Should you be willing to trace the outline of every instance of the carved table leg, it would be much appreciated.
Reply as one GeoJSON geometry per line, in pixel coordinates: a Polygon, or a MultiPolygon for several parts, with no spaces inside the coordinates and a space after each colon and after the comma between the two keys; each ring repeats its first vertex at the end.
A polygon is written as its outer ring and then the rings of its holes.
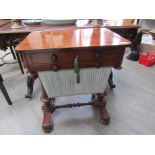
{"type": "Polygon", "coordinates": [[[55,109],[54,108],[53,99],[49,99],[46,92],[45,91],[44,87],[43,86],[41,82],[42,90],[42,95],[40,100],[42,100],[40,101],[44,103],[43,104],[42,109],[44,114],[42,124],[42,129],[43,129],[45,133],[47,133],[51,132],[52,128],[53,130],[52,115],[52,111],[53,113],[55,109]]]}
{"type": "Polygon", "coordinates": [[[112,70],[108,80],[109,85],[111,89],[112,89],[116,87],[114,83],[113,82],[113,73],[112,70]]]}
{"type": "Polygon", "coordinates": [[[106,102],[104,98],[106,95],[106,93],[102,93],[104,94],[95,94],[94,99],[93,101],[97,103],[93,104],[98,107],[100,111],[101,117],[100,122],[101,120],[101,123],[105,124],[103,125],[108,125],[110,121],[110,116],[106,108],[106,102]]]}
{"type": "Polygon", "coordinates": [[[35,80],[38,76],[38,73],[36,72],[34,73],[32,73],[28,75],[27,80],[28,93],[24,96],[27,98],[30,98],[31,100],[33,91],[33,85],[35,80]]]}

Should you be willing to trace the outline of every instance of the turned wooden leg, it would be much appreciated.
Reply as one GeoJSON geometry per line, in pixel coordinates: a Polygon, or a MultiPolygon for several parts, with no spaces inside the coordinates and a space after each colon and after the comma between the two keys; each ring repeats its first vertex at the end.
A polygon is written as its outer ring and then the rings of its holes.
{"type": "Polygon", "coordinates": [[[30,98],[31,100],[33,92],[33,87],[35,79],[38,77],[38,73],[34,72],[36,73],[29,74],[27,78],[27,84],[28,92],[25,96],[26,98],[30,98]]]}
{"type": "Polygon", "coordinates": [[[106,108],[106,102],[104,98],[106,96],[106,92],[102,94],[95,94],[94,97],[93,101],[95,104],[94,105],[98,107],[100,111],[101,117],[100,122],[105,125],[108,125],[110,121],[110,116],[106,108]]]}
{"type": "Polygon", "coordinates": [[[42,106],[43,114],[42,128],[45,133],[48,133],[52,131],[53,127],[52,116],[52,111],[53,113],[55,109],[54,108],[54,103],[53,105],[54,99],[49,99],[45,90],[41,82],[42,91],[42,95],[40,99],[43,104],[42,106]]]}
{"type": "Polygon", "coordinates": [[[113,73],[112,70],[108,80],[109,85],[111,89],[112,89],[116,87],[114,83],[113,82],[113,73]]]}

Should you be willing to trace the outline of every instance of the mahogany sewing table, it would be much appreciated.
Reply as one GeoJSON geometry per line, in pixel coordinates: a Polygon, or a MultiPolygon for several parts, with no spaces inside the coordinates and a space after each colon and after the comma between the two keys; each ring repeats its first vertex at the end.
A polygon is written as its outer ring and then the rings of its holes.
{"type": "MultiPolygon", "coordinates": [[[[38,31],[30,33],[18,46],[17,44],[16,50],[23,59],[24,64],[30,73],[37,72],[41,72],[45,73],[45,71],[55,72],[59,72],[63,70],[73,69],[73,64],[74,60],[78,58],[79,64],[79,68],[81,69],[94,67],[96,69],[104,67],[109,67],[120,68],[122,63],[124,53],[126,47],[130,46],[131,42],[108,29],[104,28],[80,28],[78,29],[70,28],[69,29],[46,31],[38,31]]],[[[42,86],[42,93],[41,100],[43,103],[42,109],[44,113],[43,122],[42,127],[45,132],[51,132],[53,125],[51,122],[51,118],[52,114],[56,109],[61,108],[67,108],[76,107],[87,105],[92,105],[97,106],[100,110],[103,124],[108,124],[110,120],[109,114],[106,108],[106,103],[103,99],[106,93],[105,92],[93,94],[91,102],[87,103],[82,103],[62,105],[54,105],[54,98],[50,98],[41,80],[42,86]]],[[[61,89],[66,89],[65,87],[61,89]]]]}
{"type": "MultiPolygon", "coordinates": [[[[11,27],[11,19],[9,24],[5,25],[0,27],[0,48],[1,50],[5,50],[8,48],[10,48],[14,58],[16,59],[16,55],[17,57],[22,74],[24,73],[23,67],[20,56],[15,52],[14,47],[22,41],[26,36],[32,32],[37,31],[53,30],[64,29],[68,29],[73,28],[71,29],[90,28],[94,28],[95,26],[89,23],[82,25],[55,26],[41,25],[25,25],[25,28],[17,29],[13,29],[9,28],[11,27]]],[[[131,41],[134,39],[137,33],[137,31],[139,27],[138,25],[131,23],[131,21],[127,20],[107,20],[100,24],[101,25],[96,26],[97,27],[107,28],[117,33],[123,37],[131,41]]],[[[37,78],[37,73],[33,72],[30,72],[32,73],[28,75],[27,82],[28,92],[26,96],[26,97],[30,98],[32,97],[33,87],[34,80],[37,78]]],[[[110,76],[110,77],[111,87],[113,87],[112,77],[112,73],[110,76]]]]}

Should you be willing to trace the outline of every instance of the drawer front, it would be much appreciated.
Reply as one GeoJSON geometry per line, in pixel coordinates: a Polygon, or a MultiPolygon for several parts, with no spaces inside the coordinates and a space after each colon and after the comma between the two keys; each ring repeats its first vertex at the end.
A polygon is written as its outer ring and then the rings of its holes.
{"type": "Polygon", "coordinates": [[[30,71],[37,71],[50,70],[54,70],[55,66],[59,67],[58,68],[58,70],[67,69],[73,69],[74,63],[75,58],[78,57],[78,61],[80,68],[99,67],[103,66],[107,66],[120,67],[121,65],[124,53],[124,48],[119,47],[119,48],[108,48],[96,50],[97,49],[82,50],[84,49],[73,50],[69,49],[64,51],[54,51],[52,50],[36,52],[34,51],[28,53],[27,51],[24,55],[23,55],[28,65],[29,66],[27,66],[30,71]],[[52,57],[53,55],[56,56],[56,61],[53,61],[52,57]]]}

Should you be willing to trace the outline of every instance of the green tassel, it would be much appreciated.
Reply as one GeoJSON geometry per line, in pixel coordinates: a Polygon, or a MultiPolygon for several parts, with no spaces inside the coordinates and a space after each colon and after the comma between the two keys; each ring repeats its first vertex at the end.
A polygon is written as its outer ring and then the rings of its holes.
{"type": "Polygon", "coordinates": [[[80,83],[80,74],[78,72],[76,75],[76,82],[79,83],[80,83]]]}
{"type": "Polygon", "coordinates": [[[79,83],[80,83],[80,74],[79,73],[80,71],[78,59],[77,58],[79,57],[76,57],[74,61],[74,72],[76,75],[76,82],[79,83]]]}
{"type": "Polygon", "coordinates": [[[78,58],[75,58],[74,63],[74,72],[77,73],[79,72],[79,63],[77,59],[78,58]]]}

